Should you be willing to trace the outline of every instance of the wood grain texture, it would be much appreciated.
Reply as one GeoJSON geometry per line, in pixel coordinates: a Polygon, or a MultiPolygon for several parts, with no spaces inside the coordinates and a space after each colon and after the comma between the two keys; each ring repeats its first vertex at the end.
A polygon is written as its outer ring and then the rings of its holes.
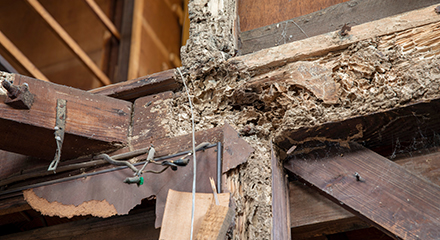
{"type": "Polygon", "coordinates": [[[158,239],[160,231],[159,229],[155,229],[153,225],[154,221],[154,210],[146,210],[123,216],[119,216],[106,219],[98,218],[94,218],[82,220],[46,227],[24,232],[2,236],[3,240],[16,239],[73,239],[71,238],[87,240],[104,239],[124,238],[136,240],[138,239],[153,240],[158,239]]]}
{"type": "Polygon", "coordinates": [[[421,0],[417,1],[409,0],[384,0],[380,1],[372,0],[353,0],[348,2],[339,4],[302,16],[295,17],[285,21],[277,22],[267,26],[240,33],[241,45],[240,54],[248,54],[262,49],[276,46],[335,31],[340,31],[343,25],[346,24],[353,26],[414,10],[433,5],[439,2],[435,0],[421,0]]]}
{"type": "Polygon", "coordinates": [[[174,78],[174,69],[156,73],[135,79],[94,89],[89,92],[108,96],[125,100],[133,100],[140,97],[153,94],[177,89],[179,85],[174,78]]]}
{"type": "Polygon", "coordinates": [[[46,22],[53,30],[57,34],[69,48],[101,82],[102,84],[107,85],[111,84],[110,80],[77,43],[63,28],[49,13],[37,0],[26,0],[34,9],[46,22]]]}
{"type": "Polygon", "coordinates": [[[293,156],[284,164],[285,168],[316,188],[330,199],[341,204],[345,208],[392,235],[405,239],[438,239],[440,235],[440,205],[440,187],[417,177],[395,163],[355,143],[351,143],[349,149],[340,147],[336,145],[330,145],[324,149],[314,151],[309,154],[293,156]],[[360,174],[360,179],[355,178],[355,173],[360,174]]]}
{"type": "Polygon", "coordinates": [[[254,53],[229,59],[228,61],[238,63],[242,63],[246,69],[253,74],[257,74],[270,68],[286,64],[291,62],[305,59],[317,56],[322,56],[332,51],[343,49],[354,43],[379,36],[387,35],[408,29],[418,27],[440,21],[440,15],[436,13],[433,9],[436,5],[398,15],[366,23],[352,27],[349,36],[341,37],[338,32],[333,32],[312,37],[302,40],[258,51],[254,53]]]}
{"type": "Polygon", "coordinates": [[[112,34],[114,36],[119,40],[120,40],[120,33],[112,22],[102,10],[97,3],[93,0],[85,0],[87,4],[88,4],[90,8],[101,21],[105,26],[112,34]]]}
{"type": "Polygon", "coordinates": [[[6,36],[0,31],[0,44],[4,47],[5,47],[8,52],[28,71],[36,78],[41,79],[39,80],[49,81],[47,77],[26,57],[6,36]]]}
{"type": "Polygon", "coordinates": [[[317,0],[313,1],[303,0],[293,0],[289,1],[277,0],[266,0],[260,1],[246,0],[238,1],[238,14],[240,18],[240,27],[242,32],[265,26],[300,16],[315,12],[339,3],[345,2],[350,0],[317,0]]]}
{"type": "Polygon", "coordinates": [[[271,157],[272,179],[272,213],[273,217],[272,222],[272,239],[287,240],[291,240],[290,227],[291,229],[290,217],[291,217],[289,201],[289,185],[287,180],[287,176],[284,171],[284,169],[274,149],[271,141],[271,157]]]}
{"type": "Polygon", "coordinates": [[[56,106],[57,99],[67,99],[67,107],[66,133],[61,156],[66,159],[121,147],[127,143],[128,131],[131,115],[131,102],[124,101],[104,96],[92,94],[84,91],[34,79],[14,74],[14,84],[19,85],[27,83],[31,93],[35,95],[34,102],[30,110],[19,110],[12,108],[4,103],[0,104],[1,127],[3,134],[0,145],[2,149],[26,155],[48,159],[53,158],[56,147],[53,131],[55,126],[56,106]]]}

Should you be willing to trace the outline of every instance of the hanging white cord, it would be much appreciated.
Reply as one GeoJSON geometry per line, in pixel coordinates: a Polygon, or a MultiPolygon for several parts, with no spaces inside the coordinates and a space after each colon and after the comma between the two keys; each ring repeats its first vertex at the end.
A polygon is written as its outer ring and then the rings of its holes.
{"type": "Polygon", "coordinates": [[[182,79],[182,81],[185,87],[189,102],[191,112],[192,122],[192,143],[193,151],[192,149],[193,155],[193,176],[192,197],[192,201],[191,222],[191,232],[190,239],[192,240],[193,238],[194,217],[195,209],[195,202],[196,182],[196,168],[195,139],[195,129],[194,116],[192,102],[190,96],[184,77],[179,68],[177,68],[178,71],[182,79]]]}

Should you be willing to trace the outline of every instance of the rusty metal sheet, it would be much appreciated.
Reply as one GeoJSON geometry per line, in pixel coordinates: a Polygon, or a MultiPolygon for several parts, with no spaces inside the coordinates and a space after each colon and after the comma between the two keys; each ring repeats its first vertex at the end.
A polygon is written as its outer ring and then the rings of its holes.
{"type": "Polygon", "coordinates": [[[225,122],[225,126],[223,128],[223,135],[224,139],[223,144],[223,156],[222,173],[225,173],[231,169],[235,168],[241,164],[245,163],[251,154],[254,150],[246,141],[240,138],[238,132],[225,122]]]}
{"type": "MultiPolygon", "coordinates": [[[[133,172],[129,169],[124,169],[96,175],[33,189],[35,193],[38,197],[43,198],[50,202],[56,201],[65,205],[73,205],[77,206],[85,202],[94,200],[101,201],[105,200],[114,206],[118,215],[128,214],[131,209],[140,203],[144,199],[154,196],[156,197],[156,221],[155,226],[160,228],[168,190],[185,191],[189,192],[192,190],[193,164],[191,161],[186,167],[180,168],[176,171],[168,169],[162,174],[143,173],[144,184],[139,187],[134,184],[129,185],[122,182],[127,177],[133,177],[133,172]]],[[[204,193],[208,193],[212,192],[209,180],[209,177],[216,179],[216,156],[215,147],[197,153],[197,192],[204,193]]],[[[161,166],[151,164],[145,169],[160,170],[161,166]]]]}

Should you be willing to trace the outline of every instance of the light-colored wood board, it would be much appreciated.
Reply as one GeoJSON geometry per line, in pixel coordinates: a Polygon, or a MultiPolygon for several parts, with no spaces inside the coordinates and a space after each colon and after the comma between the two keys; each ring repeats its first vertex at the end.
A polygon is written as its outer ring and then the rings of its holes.
{"type": "Polygon", "coordinates": [[[99,6],[94,0],[85,0],[91,9],[101,21],[105,26],[112,34],[114,36],[119,40],[120,38],[120,34],[116,27],[99,6]]]}

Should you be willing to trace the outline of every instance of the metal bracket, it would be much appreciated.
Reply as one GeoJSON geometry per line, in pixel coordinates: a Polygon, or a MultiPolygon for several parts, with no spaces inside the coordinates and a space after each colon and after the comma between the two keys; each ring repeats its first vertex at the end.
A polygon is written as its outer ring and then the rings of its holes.
{"type": "Polygon", "coordinates": [[[65,130],[67,114],[66,106],[67,102],[65,99],[57,99],[56,118],[56,125],[54,129],[56,133],[54,133],[57,146],[57,147],[54,159],[49,166],[48,171],[55,171],[60,160],[62,146],[64,139],[65,130]]]}
{"type": "Polygon", "coordinates": [[[30,93],[28,84],[26,83],[20,86],[13,85],[7,80],[3,80],[2,85],[7,91],[7,97],[4,102],[14,108],[19,109],[30,109],[33,103],[34,99],[34,94],[30,93]]]}

